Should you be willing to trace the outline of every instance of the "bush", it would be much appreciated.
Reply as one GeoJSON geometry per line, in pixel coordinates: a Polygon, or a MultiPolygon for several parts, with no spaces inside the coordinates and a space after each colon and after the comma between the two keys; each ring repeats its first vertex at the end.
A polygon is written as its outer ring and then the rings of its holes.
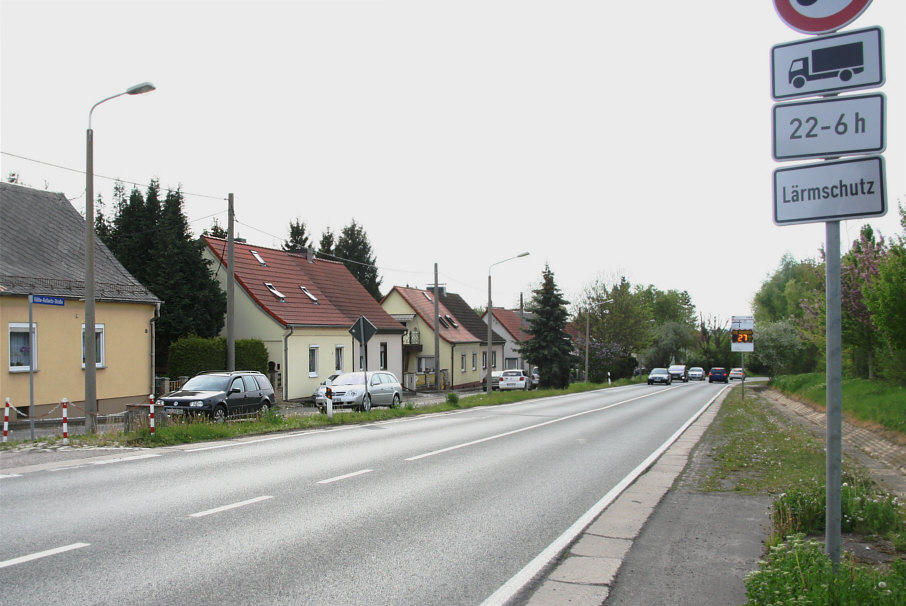
{"type": "Polygon", "coordinates": [[[447,403],[453,406],[459,406],[459,398],[458,394],[452,392],[447,394],[446,399],[447,403]]]}
{"type": "MultiPolygon", "coordinates": [[[[168,372],[172,378],[183,376],[193,376],[203,371],[226,370],[226,341],[223,337],[204,338],[196,336],[188,336],[180,339],[170,345],[168,352],[168,372]]],[[[268,353],[262,341],[255,339],[238,339],[235,345],[235,365],[237,370],[252,370],[268,374],[268,353]]]]}

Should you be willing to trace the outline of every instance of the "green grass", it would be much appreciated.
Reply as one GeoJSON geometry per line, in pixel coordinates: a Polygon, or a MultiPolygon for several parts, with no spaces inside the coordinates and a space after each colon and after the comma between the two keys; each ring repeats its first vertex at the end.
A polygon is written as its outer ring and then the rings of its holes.
{"type": "Polygon", "coordinates": [[[727,396],[707,435],[713,467],[700,479],[703,490],[739,491],[752,494],[767,494],[775,497],[771,510],[771,535],[766,544],[770,550],[763,562],[746,578],[748,605],[789,604],[906,604],[906,508],[893,496],[881,490],[857,464],[844,460],[844,484],[842,488],[842,531],[869,541],[884,540],[894,549],[897,559],[890,567],[873,567],[858,563],[846,554],[836,572],[819,542],[805,540],[806,535],[823,535],[825,527],[825,457],[823,441],[781,415],[755,390],[748,390],[744,401],[738,386],[727,396]]]}
{"type": "MultiPolygon", "coordinates": [[[[891,384],[876,380],[856,379],[843,379],[842,384],[842,410],[847,416],[862,422],[877,424],[886,429],[906,436],[906,387],[891,384]]],[[[826,378],[823,372],[775,377],[771,383],[775,388],[789,395],[808,401],[814,405],[823,408],[826,403],[826,378]]]]}

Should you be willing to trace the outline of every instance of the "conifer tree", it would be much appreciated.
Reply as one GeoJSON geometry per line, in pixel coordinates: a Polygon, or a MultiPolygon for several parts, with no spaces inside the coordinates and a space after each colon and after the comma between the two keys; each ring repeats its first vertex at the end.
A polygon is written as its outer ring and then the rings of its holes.
{"type": "Polygon", "coordinates": [[[340,258],[349,270],[375,299],[379,300],[381,296],[379,288],[381,281],[379,277],[375,259],[373,255],[371,246],[363,228],[353,221],[343,229],[334,250],[334,255],[340,258]]]}
{"type": "Polygon", "coordinates": [[[573,344],[566,330],[568,319],[567,304],[555,282],[550,268],[546,265],[542,275],[542,285],[533,292],[533,296],[527,308],[533,314],[529,321],[529,332],[534,336],[522,345],[521,354],[539,368],[541,387],[562,389],[568,386],[570,370],[573,364],[573,344]]]}
{"type": "Polygon", "coordinates": [[[285,241],[282,246],[282,250],[290,252],[299,252],[308,248],[310,244],[305,224],[297,218],[289,224],[289,239],[285,241]]]}

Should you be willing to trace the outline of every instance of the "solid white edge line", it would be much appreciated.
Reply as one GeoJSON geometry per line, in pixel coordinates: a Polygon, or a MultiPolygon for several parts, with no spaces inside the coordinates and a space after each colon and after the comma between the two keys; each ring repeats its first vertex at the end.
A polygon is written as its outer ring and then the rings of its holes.
{"type": "Polygon", "coordinates": [[[358,471],[343,475],[323,480],[317,482],[317,484],[326,484],[362,475],[368,473],[370,473],[374,470],[368,469],[364,469],[358,471]]]}
{"type": "Polygon", "coordinates": [[[521,570],[484,601],[480,606],[503,606],[528,584],[534,577],[575,540],[578,536],[588,526],[627,488],[646,470],[695,422],[728,387],[725,387],[700,409],[655,451],[626,476],[599,501],[521,570]]]}
{"type": "Polygon", "coordinates": [[[661,393],[667,390],[660,390],[657,392],[653,392],[625,400],[620,401],[606,406],[577,413],[530,426],[490,436],[480,439],[448,447],[407,458],[405,461],[413,461],[478,444],[542,427],[555,423],[570,419],[605,410],[621,405],[661,393]]]}
{"type": "Polygon", "coordinates": [[[251,504],[273,498],[272,496],[261,496],[255,498],[240,502],[227,505],[212,509],[191,514],[189,517],[197,518],[206,516],[251,504]]]}
{"type": "Polygon", "coordinates": [[[0,562],[0,568],[3,568],[38,559],[89,546],[89,543],[75,543],[69,545],[36,553],[0,562]]]}
{"type": "Polygon", "coordinates": [[[141,455],[137,455],[126,457],[121,457],[108,460],[90,461],[85,464],[93,465],[103,465],[145,459],[159,457],[162,455],[158,454],[143,454],[141,455]]]}

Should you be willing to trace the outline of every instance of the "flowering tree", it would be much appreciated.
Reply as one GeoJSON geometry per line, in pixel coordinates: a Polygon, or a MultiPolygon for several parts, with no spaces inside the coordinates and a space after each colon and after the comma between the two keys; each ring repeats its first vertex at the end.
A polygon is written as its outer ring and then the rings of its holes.
{"type": "Polygon", "coordinates": [[[855,241],[851,250],[844,256],[841,266],[841,291],[842,337],[845,344],[865,356],[868,378],[874,378],[874,366],[875,352],[880,340],[867,303],[866,293],[872,293],[878,278],[880,266],[887,253],[887,246],[882,236],[876,240],[871,225],[865,225],[861,231],[859,240],[855,241]]]}

